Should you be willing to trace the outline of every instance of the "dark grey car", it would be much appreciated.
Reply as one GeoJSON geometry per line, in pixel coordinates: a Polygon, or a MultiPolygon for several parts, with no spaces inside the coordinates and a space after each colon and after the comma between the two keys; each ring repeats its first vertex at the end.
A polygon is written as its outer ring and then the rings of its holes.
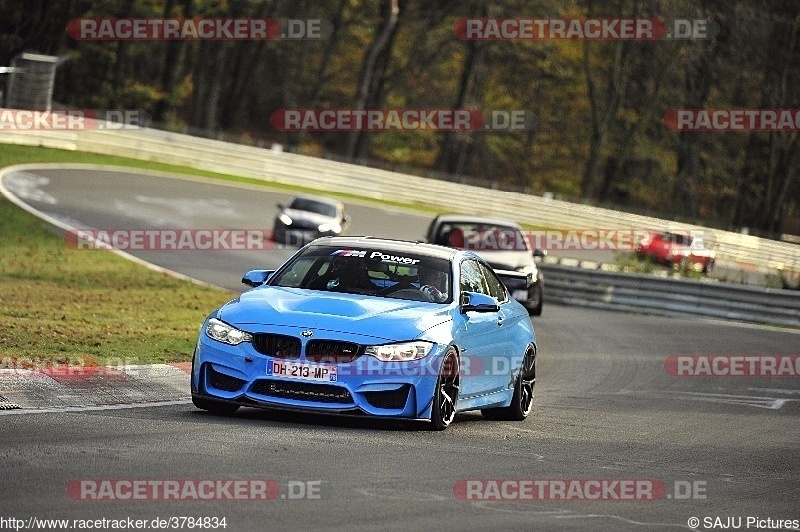
{"type": "Polygon", "coordinates": [[[343,203],[334,199],[316,196],[297,196],[287,205],[278,204],[279,211],[274,220],[273,237],[276,242],[296,246],[301,246],[317,238],[324,236],[340,236],[349,224],[349,218],[346,214],[343,203]]]}

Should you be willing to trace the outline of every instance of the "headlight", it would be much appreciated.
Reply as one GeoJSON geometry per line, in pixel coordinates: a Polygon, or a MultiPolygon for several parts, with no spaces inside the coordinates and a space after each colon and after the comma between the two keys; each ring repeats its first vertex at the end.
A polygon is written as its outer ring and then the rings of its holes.
{"type": "Polygon", "coordinates": [[[215,318],[213,318],[208,321],[206,328],[206,335],[217,341],[231,345],[237,345],[243,342],[248,342],[252,341],[252,335],[246,332],[237,329],[215,318]]]}
{"type": "Polygon", "coordinates": [[[324,223],[319,225],[317,229],[321,232],[327,232],[331,231],[338,234],[341,230],[340,224],[333,222],[335,223],[324,223]]]}
{"type": "Polygon", "coordinates": [[[366,347],[364,353],[385,362],[398,361],[409,361],[421,359],[427,355],[432,349],[434,344],[430,342],[418,341],[412,342],[371,346],[366,347]]]}
{"type": "Polygon", "coordinates": [[[288,226],[292,224],[294,222],[293,221],[289,216],[284,213],[283,213],[279,215],[279,219],[281,223],[288,226]]]}

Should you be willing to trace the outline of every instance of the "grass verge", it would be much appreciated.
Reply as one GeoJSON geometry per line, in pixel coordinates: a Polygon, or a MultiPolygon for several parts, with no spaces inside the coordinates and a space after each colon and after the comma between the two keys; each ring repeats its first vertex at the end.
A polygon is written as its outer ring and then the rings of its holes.
{"type": "Polygon", "coordinates": [[[71,365],[111,365],[190,361],[199,325],[209,312],[231,298],[230,292],[201,286],[150,270],[106,251],[74,251],[66,248],[63,238],[48,230],[43,222],[0,196],[0,367],[19,369],[71,365]]]}
{"type": "Polygon", "coordinates": [[[700,271],[696,266],[689,264],[671,267],[654,264],[650,258],[639,258],[636,253],[632,252],[628,253],[616,252],[612,264],[618,271],[648,274],[653,274],[659,271],[666,271],[668,276],[681,278],[704,279],[707,275],[700,271]]]}

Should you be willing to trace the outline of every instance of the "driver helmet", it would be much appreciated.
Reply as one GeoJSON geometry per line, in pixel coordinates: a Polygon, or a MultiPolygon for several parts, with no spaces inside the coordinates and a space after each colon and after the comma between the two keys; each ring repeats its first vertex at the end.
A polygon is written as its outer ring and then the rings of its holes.
{"type": "Polygon", "coordinates": [[[441,303],[446,301],[448,297],[446,284],[447,282],[447,276],[445,272],[439,270],[423,268],[419,271],[420,290],[427,294],[433,302],[441,303]]]}

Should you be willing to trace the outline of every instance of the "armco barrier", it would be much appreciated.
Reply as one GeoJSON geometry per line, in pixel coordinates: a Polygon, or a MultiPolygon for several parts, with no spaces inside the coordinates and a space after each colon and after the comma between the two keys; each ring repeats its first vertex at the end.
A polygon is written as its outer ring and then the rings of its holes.
{"type": "Polygon", "coordinates": [[[800,328],[800,292],[729,284],[688,279],[662,278],[644,274],[602,271],[554,264],[541,263],[540,267],[545,277],[545,297],[547,301],[605,309],[652,314],[688,317],[693,316],[762,324],[772,324],[800,328]]]}
{"type": "Polygon", "coordinates": [[[702,232],[706,240],[715,244],[718,260],[751,264],[765,268],[800,271],[800,245],[776,241],[649,217],[519,193],[488,189],[327,160],[150,129],[127,130],[38,131],[0,131],[0,142],[61,148],[128,157],[184,166],[331,191],[350,193],[366,197],[432,205],[445,210],[470,214],[487,214],[509,218],[524,224],[557,229],[575,228],[584,229],[670,229],[702,232]]]}

